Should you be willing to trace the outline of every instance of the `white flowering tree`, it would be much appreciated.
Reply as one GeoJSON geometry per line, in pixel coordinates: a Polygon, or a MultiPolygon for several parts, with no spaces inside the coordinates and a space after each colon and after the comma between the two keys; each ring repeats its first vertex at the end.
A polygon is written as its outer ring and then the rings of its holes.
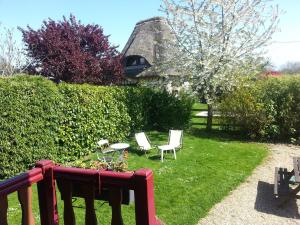
{"type": "Polygon", "coordinates": [[[12,75],[21,70],[22,66],[23,66],[25,61],[25,57],[22,51],[21,47],[16,40],[14,36],[15,34],[13,29],[7,28],[3,26],[2,27],[0,23],[0,75],[4,76],[8,76],[12,75]]]}
{"type": "Polygon", "coordinates": [[[212,122],[212,106],[218,93],[228,91],[236,84],[237,80],[235,76],[237,70],[244,74],[254,67],[251,66],[256,64],[256,59],[260,59],[263,54],[264,48],[269,42],[273,34],[277,29],[279,12],[278,7],[272,5],[272,0],[164,0],[161,9],[165,14],[167,21],[170,26],[175,37],[175,47],[176,51],[172,51],[171,63],[181,71],[181,80],[190,82],[195,92],[200,95],[205,97],[208,103],[208,112],[207,129],[211,130],[212,122]]]}

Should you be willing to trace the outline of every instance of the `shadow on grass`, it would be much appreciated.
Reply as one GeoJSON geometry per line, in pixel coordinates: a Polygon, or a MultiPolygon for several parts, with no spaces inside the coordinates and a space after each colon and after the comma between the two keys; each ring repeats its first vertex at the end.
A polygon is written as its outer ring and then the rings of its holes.
{"type": "Polygon", "coordinates": [[[294,198],[291,199],[280,207],[277,205],[279,204],[281,200],[274,197],[273,192],[274,185],[261,181],[259,181],[257,187],[257,194],[254,209],[260,212],[261,212],[278,216],[288,218],[294,218],[299,219],[300,217],[299,213],[296,199],[294,198]]]}
{"type": "MultiPolygon", "coordinates": [[[[204,116],[202,116],[192,115],[191,118],[201,119],[205,120],[208,119],[204,116]]],[[[206,123],[205,122],[205,124],[206,124],[206,123]]]]}
{"type": "Polygon", "coordinates": [[[203,122],[193,122],[192,125],[193,126],[201,125],[204,126],[207,124],[203,122]]]}
{"type": "Polygon", "coordinates": [[[195,128],[193,127],[187,131],[190,135],[198,138],[198,137],[210,139],[221,141],[252,141],[246,137],[245,136],[238,133],[238,132],[225,131],[214,129],[213,129],[210,131],[208,131],[204,128],[195,128]]]}
{"type": "Polygon", "coordinates": [[[147,157],[151,160],[158,161],[160,161],[160,159],[161,159],[159,154],[155,155],[154,155],[147,157]]]}
{"type": "Polygon", "coordinates": [[[147,153],[147,155],[141,150],[137,148],[132,147],[130,150],[130,154],[134,154],[138,156],[144,157],[150,159],[148,160],[159,161],[160,159],[160,155],[157,149],[153,148],[155,149],[149,150],[151,151],[147,153]]]}
{"type": "Polygon", "coordinates": [[[131,147],[129,151],[131,154],[134,154],[140,156],[146,155],[144,154],[146,153],[141,150],[134,147],[131,147]]]}
{"type": "Polygon", "coordinates": [[[149,135],[150,142],[152,146],[156,146],[162,144],[166,144],[168,141],[168,137],[169,133],[167,132],[150,132],[149,135]],[[155,140],[155,143],[151,141],[151,140],[155,140]]]}
{"type": "Polygon", "coordinates": [[[256,139],[252,139],[246,135],[238,131],[223,130],[219,130],[217,125],[215,129],[214,127],[211,131],[207,131],[205,127],[197,128],[198,127],[193,127],[186,131],[187,132],[191,135],[191,136],[211,139],[219,141],[233,141],[252,142],[258,142],[268,144],[290,144],[290,142],[282,140],[268,140],[256,139]]]}

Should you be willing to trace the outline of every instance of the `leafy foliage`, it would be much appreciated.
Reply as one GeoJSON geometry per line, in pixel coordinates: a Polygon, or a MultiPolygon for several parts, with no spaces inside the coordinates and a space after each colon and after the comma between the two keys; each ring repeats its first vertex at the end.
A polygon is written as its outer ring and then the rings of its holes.
{"type": "Polygon", "coordinates": [[[271,78],[245,85],[241,85],[238,89],[225,97],[219,106],[224,118],[224,123],[229,125],[230,129],[234,128],[240,130],[254,138],[259,138],[271,140],[279,140],[295,142],[300,142],[300,120],[299,116],[300,110],[300,77],[284,77],[282,78],[271,78]]]}
{"type": "Polygon", "coordinates": [[[191,101],[187,100],[180,100],[171,95],[142,88],[124,87],[103,87],[87,85],[73,85],[64,83],[57,85],[43,77],[23,76],[17,76],[13,78],[0,78],[0,179],[28,169],[36,161],[42,159],[50,159],[60,162],[72,161],[88,154],[95,149],[95,143],[101,138],[107,138],[112,142],[123,141],[132,133],[140,130],[158,128],[156,129],[182,128],[188,126],[191,112],[189,112],[191,101]]]}
{"type": "Polygon", "coordinates": [[[217,99],[220,93],[230,92],[237,84],[236,74],[248,75],[251,73],[256,73],[260,66],[261,59],[260,57],[272,36],[277,29],[279,18],[279,12],[278,7],[272,5],[272,0],[220,0],[216,1],[206,0],[164,0],[161,9],[165,15],[175,37],[173,42],[169,42],[170,54],[168,67],[173,67],[180,71],[182,82],[189,82],[193,90],[200,98],[204,97],[207,101],[208,105],[208,110],[207,129],[211,131],[213,110],[212,106],[217,99]]]}
{"type": "Polygon", "coordinates": [[[63,21],[56,22],[52,20],[44,21],[42,26],[39,30],[34,30],[29,26],[25,29],[19,28],[23,35],[23,39],[26,44],[27,52],[28,56],[34,59],[34,63],[32,65],[31,72],[38,73],[47,76],[53,76],[55,79],[73,83],[82,83],[105,84],[115,83],[119,81],[123,73],[123,69],[121,61],[121,57],[118,53],[115,47],[110,46],[108,39],[103,33],[103,29],[97,25],[84,25],[77,21],[71,14],[69,19],[63,18],[63,21]]]}
{"type": "Polygon", "coordinates": [[[94,169],[99,170],[108,169],[112,171],[122,172],[126,172],[128,169],[128,165],[127,161],[123,161],[117,160],[111,162],[110,164],[106,162],[97,160],[85,161],[79,159],[75,161],[67,163],[66,164],[67,167],[72,167],[88,169],[94,169]]]}
{"type": "Polygon", "coordinates": [[[151,96],[150,102],[153,103],[149,107],[149,113],[151,116],[149,119],[151,126],[157,130],[167,130],[171,128],[177,129],[178,128],[183,129],[189,126],[188,121],[190,121],[192,107],[193,105],[193,99],[183,94],[178,98],[171,98],[167,91],[163,91],[161,92],[156,92],[156,94],[151,96]]]}
{"type": "Polygon", "coordinates": [[[263,49],[267,45],[273,34],[277,29],[279,18],[279,11],[277,7],[272,5],[272,1],[260,0],[238,0],[234,1],[222,0],[215,1],[205,0],[164,0],[161,9],[166,16],[167,21],[176,37],[174,43],[170,42],[169,45],[175,49],[171,53],[173,56],[170,63],[181,72],[183,81],[189,81],[200,95],[204,94],[209,103],[214,101],[219,88],[222,88],[224,92],[230,90],[231,84],[235,82],[235,77],[237,68],[241,74],[243,69],[249,70],[256,69],[256,65],[260,62],[263,49]],[[255,64],[255,68],[251,67],[255,64]]]}

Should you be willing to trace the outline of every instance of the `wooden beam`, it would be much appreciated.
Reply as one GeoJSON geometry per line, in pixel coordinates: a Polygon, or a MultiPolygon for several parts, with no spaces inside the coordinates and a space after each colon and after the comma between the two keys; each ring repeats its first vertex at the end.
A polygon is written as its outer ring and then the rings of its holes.
{"type": "Polygon", "coordinates": [[[109,190],[109,203],[112,209],[112,216],[111,225],[123,225],[122,213],[121,212],[122,194],[122,189],[114,187],[111,187],[109,190]]]}
{"type": "Polygon", "coordinates": [[[7,221],[7,217],[8,203],[7,195],[0,195],[0,225],[8,225],[7,221]]]}
{"type": "Polygon", "coordinates": [[[88,225],[98,225],[97,220],[94,206],[95,192],[95,188],[93,184],[84,184],[86,185],[82,185],[81,190],[82,193],[80,193],[84,196],[86,208],[85,217],[85,224],[88,225]]]}
{"type": "Polygon", "coordinates": [[[72,182],[68,180],[62,180],[61,195],[64,202],[64,224],[67,225],[75,225],[75,216],[74,211],[72,205],[72,182]]]}
{"type": "Polygon", "coordinates": [[[35,222],[32,210],[32,190],[31,186],[23,188],[22,187],[19,191],[18,189],[18,198],[21,206],[22,214],[22,225],[35,225],[35,222]]]}

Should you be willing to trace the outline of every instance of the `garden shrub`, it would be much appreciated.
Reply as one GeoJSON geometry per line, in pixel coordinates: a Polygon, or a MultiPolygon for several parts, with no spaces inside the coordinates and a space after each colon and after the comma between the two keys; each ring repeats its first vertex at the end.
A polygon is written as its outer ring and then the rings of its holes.
{"type": "Polygon", "coordinates": [[[178,98],[174,98],[172,95],[168,95],[166,91],[160,92],[158,91],[153,93],[149,102],[151,102],[149,109],[149,114],[151,115],[149,119],[151,126],[157,130],[165,131],[171,128],[176,129],[183,129],[188,127],[189,125],[193,103],[193,99],[183,94],[181,94],[178,98]]]}
{"type": "Polygon", "coordinates": [[[12,175],[24,170],[36,160],[44,158],[57,159],[57,149],[55,141],[57,137],[57,125],[62,115],[60,108],[61,96],[59,95],[58,88],[49,81],[45,81],[43,78],[27,79],[24,77],[18,77],[11,79],[0,79],[0,168],[0,178],[12,175]]]}
{"type": "Polygon", "coordinates": [[[221,118],[221,122],[226,130],[227,128],[231,129],[238,130],[242,132],[247,133],[254,137],[258,135],[261,128],[259,127],[264,125],[266,121],[265,115],[263,112],[263,108],[261,103],[257,102],[256,96],[257,94],[257,89],[248,87],[239,87],[233,92],[227,95],[221,102],[218,106],[222,116],[221,118]]]}
{"type": "Polygon", "coordinates": [[[112,142],[123,141],[131,134],[140,130],[155,129],[183,128],[188,126],[191,114],[191,108],[192,102],[188,99],[179,99],[165,92],[159,92],[144,88],[128,87],[109,87],[86,85],[78,85],[62,83],[58,85],[44,78],[36,76],[26,76],[22,75],[11,78],[0,78],[0,179],[14,175],[31,167],[35,161],[42,159],[50,159],[61,163],[75,160],[88,154],[95,149],[95,143],[101,138],[107,138],[112,142]]]}
{"type": "Polygon", "coordinates": [[[131,120],[127,112],[127,107],[124,102],[120,101],[115,97],[122,91],[117,88],[107,87],[100,87],[88,85],[75,85],[63,84],[59,86],[59,93],[64,97],[64,102],[61,110],[64,116],[63,117],[58,125],[58,144],[60,154],[64,161],[67,160],[73,160],[90,153],[93,149],[93,145],[101,138],[108,138],[111,142],[124,140],[129,134],[131,129],[130,124],[131,120]]]}
{"type": "Polygon", "coordinates": [[[227,124],[227,128],[239,130],[253,138],[258,138],[266,140],[276,140],[283,141],[300,142],[300,77],[283,77],[281,78],[269,78],[242,85],[233,92],[224,97],[218,107],[222,114],[224,124],[227,124]]]}

